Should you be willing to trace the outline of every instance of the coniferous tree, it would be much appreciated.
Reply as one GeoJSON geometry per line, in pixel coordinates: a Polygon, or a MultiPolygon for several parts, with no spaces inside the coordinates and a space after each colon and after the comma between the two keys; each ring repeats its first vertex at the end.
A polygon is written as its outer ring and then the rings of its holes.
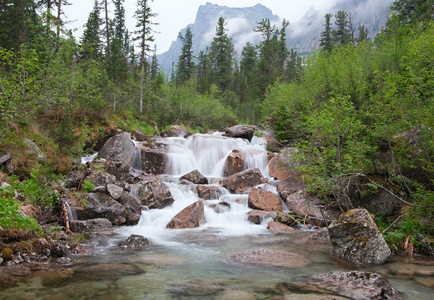
{"type": "Polygon", "coordinates": [[[140,64],[141,68],[140,73],[140,87],[139,110],[141,115],[143,112],[143,93],[145,74],[145,68],[147,64],[147,54],[150,50],[150,46],[149,43],[154,41],[152,25],[158,25],[150,20],[156,16],[155,12],[153,14],[149,5],[149,0],[138,0],[137,5],[137,9],[135,13],[135,17],[137,20],[136,26],[137,30],[135,31],[136,37],[133,39],[139,41],[140,53],[140,64]]]}
{"type": "Polygon", "coordinates": [[[176,75],[176,80],[177,84],[181,84],[190,79],[193,75],[194,70],[193,53],[192,47],[193,45],[193,35],[190,28],[188,27],[184,37],[180,32],[179,37],[183,43],[181,56],[179,56],[176,75]]]}
{"type": "Polygon", "coordinates": [[[349,26],[348,14],[344,11],[339,11],[335,16],[335,22],[336,28],[333,32],[333,40],[335,44],[339,44],[344,45],[348,44],[351,40],[351,36],[349,26]]]}
{"type": "Polygon", "coordinates": [[[65,22],[63,21],[63,17],[64,13],[62,8],[65,6],[68,6],[72,4],[67,1],[68,0],[54,0],[57,2],[55,2],[57,6],[56,29],[57,27],[56,32],[57,39],[59,39],[61,29],[65,22]]]}
{"type": "Polygon", "coordinates": [[[199,93],[205,94],[210,92],[211,82],[211,65],[209,61],[208,48],[204,51],[200,51],[198,56],[197,75],[197,89],[199,93]]]}
{"type": "Polygon", "coordinates": [[[83,58],[98,59],[101,57],[102,48],[102,44],[100,34],[100,27],[102,23],[100,16],[100,8],[97,0],[95,0],[93,9],[90,13],[84,29],[83,35],[81,41],[82,47],[84,48],[83,53],[83,58]]]}
{"type": "Polygon", "coordinates": [[[159,68],[157,54],[157,45],[154,45],[154,49],[152,53],[151,63],[150,68],[150,77],[152,81],[155,81],[159,72],[159,68]]]}
{"type": "Polygon", "coordinates": [[[235,53],[234,47],[232,41],[227,34],[226,24],[223,17],[220,17],[217,24],[216,29],[216,35],[213,40],[211,45],[210,52],[210,56],[213,63],[213,74],[212,72],[213,82],[223,91],[227,90],[229,89],[233,74],[233,57],[235,53]]]}
{"type": "Polygon", "coordinates": [[[110,20],[108,16],[108,0],[103,0],[105,17],[104,16],[105,32],[106,46],[106,50],[105,52],[106,58],[110,57],[110,20]]]}
{"type": "Polygon", "coordinates": [[[360,43],[366,40],[368,40],[368,29],[363,25],[362,25],[358,27],[359,33],[357,40],[357,43],[360,43]]]}
{"type": "Polygon", "coordinates": [[[326,14],[325,16],[325,20],[324,29],[321,33],[320,46],[323,50],[330,53],[333,49],[332,24],[331,22],[332,14],[326,14]]]}
{"type": "Polygon", "coordinates": [[[396,17],[401,25],[404,25],[410,23],[421,22],[425,24],[426,22],[434,20],[434,4],[432,0],[397,0],[392,3],[391,9],[397,13],[396,17]]]}

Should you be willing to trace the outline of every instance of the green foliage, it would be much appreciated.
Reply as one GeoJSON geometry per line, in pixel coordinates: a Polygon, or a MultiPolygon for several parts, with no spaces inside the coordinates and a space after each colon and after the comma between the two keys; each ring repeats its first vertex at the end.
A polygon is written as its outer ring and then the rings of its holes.
{"type": "Polygon", "coordinates": [[[83,183],[83,187],[82,185],[83,190],[87,193],[89,193],[93,191],[95,187],[93,183],[92,182],[88,180],[84,180],[83,183]]]}
{"type": "Polygon", "coordinates": [[[26,231],[34,232],[38,234],[42,234],[42,230],[38,222],[34,218],[26,216],[21,212],[19,211],[20,207],[20,203],[17,202],[15,198],[13,189],[0,187],[0,232],[5,231],[10,233],[10,235],[21,235],[15,231],[27,232],[26,231]]]}
{"type": "Polygon", "coordinates": [[[11,180],[11,184],[14,189],[22,192],[25,199],[31,203],[41,206],[42,208],[53,207],[59,202],[59,195],[57,191],[52,187],[49,179],[47,174],[42,173],[43,169],[39,168],[34,170],[30,173],[31,177],[20,182],[16,176],[13,176],[11,180]]]}

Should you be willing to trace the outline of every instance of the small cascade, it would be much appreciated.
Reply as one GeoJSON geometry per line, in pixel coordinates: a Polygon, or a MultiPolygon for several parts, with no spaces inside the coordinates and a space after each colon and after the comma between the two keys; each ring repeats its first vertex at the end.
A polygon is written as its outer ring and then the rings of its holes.
{"type": "Polygon", "coordinates": [[[70,205],[69,205],[68,201],[64,201],[63,203],[65,204],[68,215],[69,222],[70,221],[77,220],[77,217],[75,209],[71,209],[70,205]]]}
{"type": "Polygon", "coordinates": [[[142,152],[141,150],[136,148],[135,152],[134,152],[132,164],[132,168],[138,171],[142,171],[142,152]]]}
{"type": "Polygon", "coordinates": [[[80,158],[80,163],[83,164],[87,164],[85,163],[90,162],[94,160],[98,153],[97,153],[83,157],[80,158]]]}
{"type": "MultiPolygon", "coordinates": [[[[247,139],[224,137],[221,132],[213,134],[196,134],[186,138],[162,138],[161,142],[168,145],[168,160],[166,173],[158,177],[166,183],[175,201],[172,205],[163,209],[154,209],[143,211],[142,216],[138,225],[129,229],[129,233],[141,234],[156,243],[167,245],[173,245],[173,237],[189,230],[180,230],[166,229],[166,226],[174,216],[189,205],[199,200],[195,186],[179,185],[179,177],[197,169],[200,173],[208,178],[210,182],[209,198],[214,200],[208,200],[204,201],[206,223],[194,230],[205,231],[209,230],[216,234],[227,236],[267,233],[266,224],[258,225],[248,222],[246,213],[251,210],[248,206],[248,194],[240,195],[230,194],[228,190],[218,184],[223,176],[225,162],[229,154],[235,149],[240,149],[246,156],[244,168],[258,168],[264,176],[268,177],[267,155],[266,146],[263,139],[254,137],[251,144],[247,139]]],[[[131,194],[138,193],[133,184],[131,194]]]]}

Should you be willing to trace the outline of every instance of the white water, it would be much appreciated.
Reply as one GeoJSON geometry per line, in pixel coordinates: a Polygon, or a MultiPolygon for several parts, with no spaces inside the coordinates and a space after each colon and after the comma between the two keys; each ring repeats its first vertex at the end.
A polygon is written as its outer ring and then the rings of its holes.
{"type": "Polygon", "coordinates": [[[166,226],[173,217],[183,209],[199,199],[194,187],[177,184],[179,177],[196,169],[209,179],[215,186],[223,176],[225,162],[228,155],[235,149],[242,151],[246,157],[243,169],[254,168],[260,169],[263,175],[268,177],[267,153],[265,141],[255,137],[251,143],[244,139],[223,137],[220,132],[212,135],[196,134],[187,138],[165,138],[164,142],[169,144],[167,174],[159,177],[167,184],[175,201],[172,205],[163,209],[155,209],[143,211],[139,224],[124,231],[125,235],[133,233],[143,235],[155,243],[163,245],[178,245],[178,242],[173,242],[175,236],[188,232],[199,232],[208,231],[221,236],[236,236],[253,235],[267,233],[266,224],[256,225],[247,221],[246,213],[251,210],[247,205],[247,195],[232,195],[223,187],[215,197],[219,199],[205,201],[205,215],[206,223],[195,229],[166,229],[166,226]],[[221,206],[216,210],[209,205],[217,205],[223,201],[230,204],[230,209],[221,206]]]}

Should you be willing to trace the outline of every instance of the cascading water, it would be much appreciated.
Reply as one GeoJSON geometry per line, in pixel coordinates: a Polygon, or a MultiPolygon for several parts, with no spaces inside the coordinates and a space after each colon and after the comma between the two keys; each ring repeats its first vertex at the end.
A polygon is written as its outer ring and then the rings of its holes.
{"type": "MultiPolygon", "coordinates": [[[[179,177],[196,169],[214,183],[210,184],[216,187],[218,181],[223,177],[225,160],[234,149],[238,149],[245,154],[245,161],[244,168],[259,168],[264,176],[268,176],[267,153],[265,144],[262,139],[254,138],[254,144],[244,139],[224,137],[219,133],[214,134],[196,134],[187,138],[165,138],[164,142],[168,145],[168,157],[167,174],[160,177],[168,186],[175,201],[171,206],[166,208],[143,211],[141,220],[137,226],[130,227],[127,233],[133,233],[140,234],[160,244],[170,243],[173,236],[189,230],[174,230],[165,228],[170,220],[185,207],[197,201],[199,197],[192,187],[177,184],[179,177]]],[[[211,192],[211,199],[205,202],[205,215],[206,223],[193,231],[211,230],[220,235],[240,235],[266,233],[265,225],[256,225],[248,222],[246,213],[250,210],[247,205],[247,195],[231,195],[225,188],[218,186],[211,192]]]]}

